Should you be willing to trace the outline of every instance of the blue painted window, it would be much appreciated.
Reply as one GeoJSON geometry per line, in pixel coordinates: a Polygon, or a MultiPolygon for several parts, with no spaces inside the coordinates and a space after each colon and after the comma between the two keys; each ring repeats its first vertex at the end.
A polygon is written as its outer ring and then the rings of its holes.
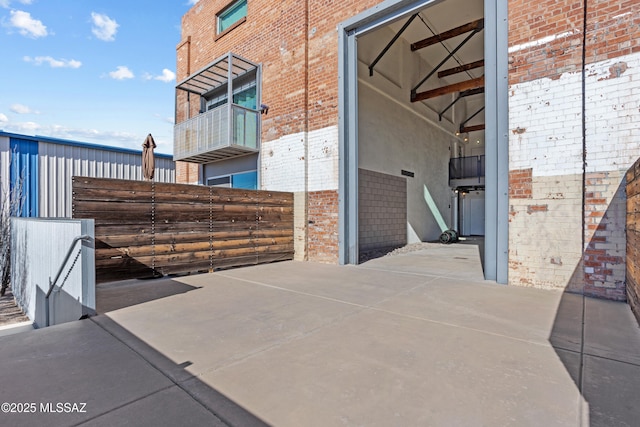
{"type": "Polygon", "coordinates": [[[250,172],[237,173],[229,175],[221,176],[214,178],[207,178],[207,185],[213,186],[237,188],[252,190],[257,190],[257,171],[248,171],[250,172]]]}
{"type": "Polygon", "coordinates": [[[218,34],[223,32],[232,26],[243,18],[247,17],[247,0],[238,0],[227,8],[222,12],[218,15],[217,24],[217,32],[218,34]]]}
{"type": "Polygon", "coordinates": [[[231,185],[233,188],[237,188],[253,190],[257,190],[257,171],[253,171],[251,172],[241,173],[232,175],[231,185]]]}

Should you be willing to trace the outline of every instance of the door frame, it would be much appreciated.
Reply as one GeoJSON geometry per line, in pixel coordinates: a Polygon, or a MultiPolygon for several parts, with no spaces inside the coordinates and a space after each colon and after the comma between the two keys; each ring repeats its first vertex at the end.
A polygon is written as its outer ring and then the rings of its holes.
{"type": "MultiPolygon", "coordinates": [[[[484,33],[485,43],[485,155],[486,163],[485,186],[485,254],[484,271],[486,279],[506,284],[508,280],[508,21],[507,0],[484,1],[485,25],[484,33]]],[[[357,38],[444,0],[386,0],[374,7],[342,22],[338,28],[339,132],[339,264],[358,264],[358,107],[357,38]]]]}

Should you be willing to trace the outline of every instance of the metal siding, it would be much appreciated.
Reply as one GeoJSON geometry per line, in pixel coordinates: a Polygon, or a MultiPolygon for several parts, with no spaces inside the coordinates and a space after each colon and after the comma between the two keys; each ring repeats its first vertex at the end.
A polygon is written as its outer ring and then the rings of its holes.
{"type": "Polygon", "coordinates": [[[4,204],[5,196],[8,194],[10,181],[10,147],[9,138],[5,137],[0,137],[0,203],[4,204]]]}
{"type": "MultiPolygon", "coordinates": [[[[136,180],[142,180],[142,155],[138,155],[107,150],[93,149],[84,146],[66,145],[54,143],[40,142],[39,147],[39,162],[41,171],[40,186],[40,203],[41,207],[40,216],[45,217],[71,217],[72,191],[71,177],[80,176],[136,180]]],[[[175,168],[174,163],[171,159],[161,158],[156,158],[156,182],[175,182],[175,168]]]]}

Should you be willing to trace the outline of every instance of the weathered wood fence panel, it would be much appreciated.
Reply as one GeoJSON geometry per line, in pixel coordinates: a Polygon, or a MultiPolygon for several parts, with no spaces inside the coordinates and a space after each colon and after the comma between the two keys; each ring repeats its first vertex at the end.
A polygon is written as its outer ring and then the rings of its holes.
{"type": "Polygon", "coordinates": [[[94,218],[96,241],[96,282],[101,282],[163,274],[197,271],[293,259],[293,193],[258,191],[213,187],[95,178],[73,177],[73,218],[94,218]]]}
{"type": "Polygon", "coordinates": [[[626,279],[627,299],[639,323],[640,321],[640,159],[629,170],[626,175],[627,216],[626,223],[626,279]]]}

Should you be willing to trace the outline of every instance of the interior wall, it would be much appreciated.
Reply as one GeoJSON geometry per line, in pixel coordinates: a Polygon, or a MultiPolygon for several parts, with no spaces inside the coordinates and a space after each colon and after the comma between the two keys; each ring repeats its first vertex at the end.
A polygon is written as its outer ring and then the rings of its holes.
{"type": "Polygon", "coordinates": [[[398,40],[375,67],[373,76],[369,76],[368,66],[394,34],[387,30],[379,30],[358,40],[359,68],[358,103],[358,146],[359,168],[401,177],[403,170],[413,173],[413,177],[407,176],[407,243],[437,240],[442,231],[439,221],[450,228],[451,208],[451,192],[448,181],[449,148],[455,137],[452,130],[446,130],[447,123],[437,124],[437,114],[421,103],[410,103],[410,88],[429,67],[413,54],[405,42],[398,40]],[[436,208],[434,213],[430,207],[428,199],[432,199],[436,208]]]}
{"type": "Polygon", "coordinates": [[[359,195],[358,206],[359,222],[359,251],[361,252],[373,249],[397,247],[407,245],[407,202],[406,177],[401,177],[375,172],[360,168],[358,177],[359,195]]]}
{"type": "Polygon", "coordinates": [[[451,216],[450,205],[451,192],[448,183],[449,138],[446,133],[396,106],[385,97],[366,86],[360,86],[359,91],[359,167],[365,169],[401,177],[402,170],[414,173],[414,177],[407,177],[407,234],[408,243],[423,241],[436,240],[442,232],[438,223],[438,214],[448,223],[451,216]],[[435,215],[428,206],[426,191],[431,196],[437,208],[435,215]]]}

